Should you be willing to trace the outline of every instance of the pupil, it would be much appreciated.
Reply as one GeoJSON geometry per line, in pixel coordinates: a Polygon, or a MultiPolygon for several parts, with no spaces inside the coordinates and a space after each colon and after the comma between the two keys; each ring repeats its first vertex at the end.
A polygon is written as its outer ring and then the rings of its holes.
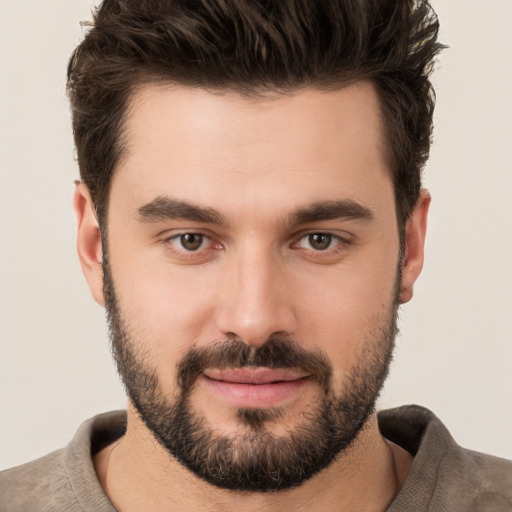
{"type": "Polygon", "coordinates": [[[328,248],[331,242],[332,237],[328,234],[315,234],[309,235],[309,241],[311,246],[317,250],[324,250],[328,248]]]}
{"type": "Polygon", "coordinates": [[[184,248],[188,250],[196,250],[201,247],[202,241],[202,237],[201,235],[193,234],[186,234],[181,236],[181,243],[184,248]]]}

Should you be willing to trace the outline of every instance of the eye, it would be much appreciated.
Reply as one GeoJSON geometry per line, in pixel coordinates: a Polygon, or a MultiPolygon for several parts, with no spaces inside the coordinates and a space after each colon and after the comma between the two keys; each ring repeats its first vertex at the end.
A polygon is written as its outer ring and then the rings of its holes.
{"type": "Polygon", "coordinates": [[[324,251],[333,247],[340,243],[340,238],[334,235],[327,233],[310,233],[300,239],[298,245],[302,248],[308,249],[316,251],[324,251]]]}
{"type": "Polygon", "coordinates": [[[223,248],[222,244],[215,235],[211,236],[201,231],[179,231],[175,230],[174,233],[167,231],[164,236],[161,237],[160,241],[165,249],[165,255],[176,263],[191,264],[199,264],[208,262],[215,258],[223,248]]]}
{"type": "Polygon", "coordinates": [[[194,252],[204,248],[209,245],[210,241],[209,238],[202,234],[196,233],[182,233],[184,234],[175,235],[167,241],[173,246],[173,248],[179,251],[194,252]]]}

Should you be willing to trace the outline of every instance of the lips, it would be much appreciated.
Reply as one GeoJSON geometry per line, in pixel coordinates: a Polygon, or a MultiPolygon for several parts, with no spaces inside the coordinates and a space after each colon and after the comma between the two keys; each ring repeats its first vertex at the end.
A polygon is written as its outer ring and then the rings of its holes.
{"type": "Polygon", "coordinates": [[[204,375],[213,380],[234,383],[258,385],[292,381],[302,379],[308,375],[293,370],[283,369],[272,369],[259,367],[257,368],[225,369],[226,370],[210,369],[204,370],[204,375]]]}
{"type": "Polygon", "coordinates": [[[236,407],[263,408],[282,406],[294,399],[303,387],[309,382],[308,375],[295,370],[260,368],[244,368],[240,369],[208,369],[204,371],[201,381],[213,392],[216,397],[225,402],[236,407]]]}

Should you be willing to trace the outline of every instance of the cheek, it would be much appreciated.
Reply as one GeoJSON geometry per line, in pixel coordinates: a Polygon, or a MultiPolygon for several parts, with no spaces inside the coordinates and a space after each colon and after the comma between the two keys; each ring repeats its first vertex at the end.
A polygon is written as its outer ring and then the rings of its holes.
{"type": "Polygon", "coordinates": [[[173,385],[174,369],[186,352],[201,338],[210,316],[208,307],[212,302],[210,295],[214,287],[211,282],[213,272],[205,272],[186,266],[177,268],[162,263],[161,258],[152,258],[151,253],[124,246],[122,252],[113,245],[110,251],[110,264],[119,306],[130,337],[137,348],[146,354],[159,374],[161,385],[165,387],[173,385]]]}
{"type": "Polygon", "coordinates": [[[210,301],[211,290],[210,277],[205,273],[201,276],[192,277],[178,272],[152,272],[149,266],[139,273],[137,278],[126,279],[124,285],[120,287],[120,294],[123,299],[123,309],[136,324],[138,328],[147,329],[152,333],[179,338],[184,335],[196,333],[199,327],[204,324],[204,317],[208,311],[207,305],[210,301]]]}
{"type": "Polygon", "coordinates": [[[201,299],[205,295],[188,281],[186,286],[177,279],[168,279],[150,272],[141,272],[137,279],[127,280],[118,291],[119,306],[131,340],[138,353],[144,354],[145,364],[149,365],[156,372],[161,390],[166,394],[172,393],[176,386],[177,366],[189,349],[200,341],[204,332],[204,325],[208,315],[201,306],[201,299]]]}
{"type": "Polygon", "coordinates": [[[366,343],[374,339],[381,329],[389,327],[392,315],[394,304],[396,269],[396,261],[390,261],[386,268],[368,267],[363,271],[359,268],[345,268],[331,274],[329,278],[320,282],[314,280],[304,285],[310,292],[302,296],[310,298],[303,301],[301,309],[303,313],[297,338],[301,341],[324,350],[331,361],[336,371],[343,372],[353,367],[361,356],[366,343]]]}

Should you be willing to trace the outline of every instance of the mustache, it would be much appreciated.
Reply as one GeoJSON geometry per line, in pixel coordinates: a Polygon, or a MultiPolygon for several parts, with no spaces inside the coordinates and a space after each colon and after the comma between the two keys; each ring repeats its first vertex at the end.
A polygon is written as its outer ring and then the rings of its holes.
{"type": "Polygon", "coordinates": [[[196,379],[208,368],[224,369],[229,368],[264,367],[272,369],[296,369],[301,370],[310,375],[326,392],[329,388],[332,372],[332,366],[325,354],[318,350],[306,350],[291,339],[283,339],[269,338],[265,343],[258,347],[251,346],[238,339],[225,341],[199,348],[193,348],[189,350],[179,363],[177,375],[178,383],[183,391],[190,390],[196,379]]]}

